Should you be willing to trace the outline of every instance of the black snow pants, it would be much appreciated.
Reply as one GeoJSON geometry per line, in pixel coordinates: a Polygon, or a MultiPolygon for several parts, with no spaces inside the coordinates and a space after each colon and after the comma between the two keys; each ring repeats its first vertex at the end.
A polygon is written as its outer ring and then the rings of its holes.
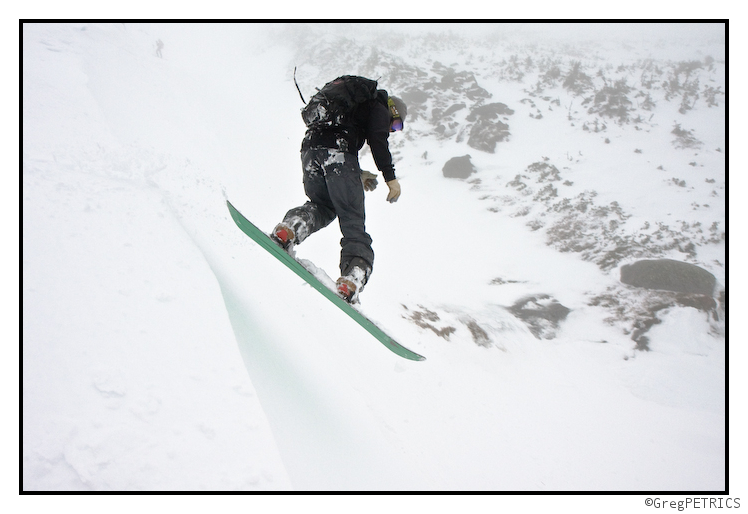
{"type": "Polygon", "coordinates": [[[301,153],[304,189],[309,201],[303,205],[289,210],[283,221],[294,230],[297,243],[302,242],[306,237],[328,225],[337,217],[343,237],[341,241],[340,270],[342,275],[346,275],[353,265],[365,268],[367,279],[373,266],[374,254],[371,244],[372,240],[365,228],[364,189],[360,176],[361,171],[357,156],[337,149],[303,149],[301,153]]]}

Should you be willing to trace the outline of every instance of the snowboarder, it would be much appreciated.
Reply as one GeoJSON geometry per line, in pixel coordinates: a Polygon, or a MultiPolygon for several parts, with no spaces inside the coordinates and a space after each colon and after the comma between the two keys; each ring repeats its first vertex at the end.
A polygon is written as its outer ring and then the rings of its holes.
{"type": "Polygon", "coordinates": [[[273,230],[271,238],[285,250],[290,251],[293,245],[301,243],[310,235],[328,225],[337,217],[342,233],[340,263],[341,277],[336,281],[338,294],[350,303],[356,302],[371,274],[374,258],[371,238],[365,229],[364,191],[373,190],[377,185],[376,175],[360,169],[358,154],[365,141],[369,145],[375,163],[389,189],[387,200],[391,203],[397,201],[401,193],[388,144],[389,133],[402,130],[407,109],[402,100],[376,88],[377,82],[362,77],[344,76],[329,83],[313,97],[303,110],[302,115],[308,127],[301,146],[304,190],[309,200],[304,205],[289,210],[282,221],[273,230]]]}

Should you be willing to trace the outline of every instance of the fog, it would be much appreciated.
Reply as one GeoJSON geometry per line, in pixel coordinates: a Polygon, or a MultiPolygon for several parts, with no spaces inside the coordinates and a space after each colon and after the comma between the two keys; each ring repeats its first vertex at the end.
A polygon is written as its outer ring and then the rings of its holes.
{"type": "Polygon", "coordinates": [[[458,47],[457,40],[474,40],[477,45],[485,46],[494,43],[516,44],[523,46],[541,45],[551,48],[572,46],[581,56],[594,56],[603,44],[609,49],[637,47],[639,51],[630,57],[678,60],[693,58],[694,52],[707,53],[717,60],[725,60],[725,23],[719,23],[287,23],[253,26],[251,32],[264,42],[274,41],[307,40],[299,46],[305,47],[320,39],[343,36],[359,43],[369,42],[378,48],[387,50],[407,43],[408,39],[439,35],[444,35],[443,44],[458,47]],[[455,38],[452,45],[449,38],[455,38]],[[679,45],[667,44],[675,42],[679,45]]]}
{"type": "Polygon", "coordinates": [[[656,39],[697,39],[701,41],[724,38],[725,32],[725,25],[720,23],[532,23],[528,24],[508,24],[511,30],[518,34],[536,37],[541,40],[546,39],[561,39],[576,40],[599,39],[603,40],[656,39]]]}
{"type": "Polygon", "coordinates": [[[467,37],[481,38],[488,36],[519,36],[536,39],[540,41],[557,40],[581,41],[592,39],[604,40],[683,39],[706,41],[715,40],[724,40],[726,26],[722,23],[345,23],[316,23],[312,24],[285,24],[296,29],[303,27],[321,32],[332,32],[339,35],[348,34],[352,37],[362,38],[377,37],[390,32],[416,36],[438,33],[450,33],[467,37]]]}

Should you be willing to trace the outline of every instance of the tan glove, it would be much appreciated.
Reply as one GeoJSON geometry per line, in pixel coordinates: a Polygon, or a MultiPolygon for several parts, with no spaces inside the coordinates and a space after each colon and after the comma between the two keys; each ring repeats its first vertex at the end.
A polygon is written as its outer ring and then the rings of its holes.
{"type": "Polygon", "coordinates": [[[391,203],[396,202],[399,198],[401,194],[401,188],[397,179],[392,180],[387,182],[386,183],[389,188],[389,192],[387,196],[387,201],[391,203]]]}
{"type": "Polygon", "coordinates": [[[371,191],[375,190],[378,184],[377,175],[368,171],[362,170],[361,173],[361,178],[365,191],[371,191]]]}

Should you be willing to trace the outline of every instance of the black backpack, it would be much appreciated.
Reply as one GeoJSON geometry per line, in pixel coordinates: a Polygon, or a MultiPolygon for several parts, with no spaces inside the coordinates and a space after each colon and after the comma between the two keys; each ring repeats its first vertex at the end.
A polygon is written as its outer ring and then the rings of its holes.
{"type": "Polygon", "coordinates": [[[353,120],[358,106],[377,97],[377,81],[357,76],[346,75],[337,78],[327,84],[313,96],[301,112],[304,121],[307,127],[318,126],[348,126],[353,125],[353,120]]]}

